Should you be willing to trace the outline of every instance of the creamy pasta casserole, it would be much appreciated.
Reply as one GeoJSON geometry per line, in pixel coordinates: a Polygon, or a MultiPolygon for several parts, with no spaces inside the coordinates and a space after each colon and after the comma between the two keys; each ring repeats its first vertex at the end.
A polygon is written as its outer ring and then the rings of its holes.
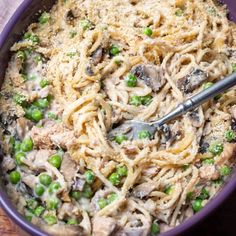
{"type": "Polygon", "coordinates": [[[1,174],[7,193],[18,210],[26,219],[52,235],[137,236],[156,235],[171,229],[201,210],[217,193],[231,172],[235,161],[236,143],[236,90],[232,89],[226,93],[216,97],[197,109],[165,125],[153,136],[146,130],[140,131],[136,140],[129,140],[123,132],[111,139],[107,138],[109,131],[123,122],[129,120],[154,121],[166,114],[181,102],[197,93],[212,86],[215,82],[236,71],[236,25],[228,20],[226,6],[212,0],[60,0],[55,4],[50,12],[41,12],[37,23],[31,24],[20,41],[11,47],[12,55],[1,91],[0,105],[1,143],[2,151],[1,174]]]}

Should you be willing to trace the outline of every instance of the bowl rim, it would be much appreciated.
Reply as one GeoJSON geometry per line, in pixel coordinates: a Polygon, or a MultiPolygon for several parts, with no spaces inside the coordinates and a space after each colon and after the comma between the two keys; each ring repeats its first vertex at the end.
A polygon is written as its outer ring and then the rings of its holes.
{"type": "MultiPolygon", "coordinates": [[[[216,210],[233,192],[236,188],[236,169],[227,183],[224,184],[224,186],[216,196],[199,212],[177,226],[170,230],[166,232],[160,234],[160,236],[178,236],[186,232],[190,229],[194,227],[206,218],[216,210]]],[[[0,188],[0,206],[7,214],[17,225],[28,233],[37,236],[48,236],[48,234],[39,229],[36,225],[26,221],[23,217],[17,210],[15,206],[10,202],[10,200],[4,191],[0,188]]],[[[24,0],[17,8],[14,13],[8,21],[0,35],[0,49],[2,48],[6,41],[11,31],[25,11],[32,4],[33,0],[24,0]]]]}

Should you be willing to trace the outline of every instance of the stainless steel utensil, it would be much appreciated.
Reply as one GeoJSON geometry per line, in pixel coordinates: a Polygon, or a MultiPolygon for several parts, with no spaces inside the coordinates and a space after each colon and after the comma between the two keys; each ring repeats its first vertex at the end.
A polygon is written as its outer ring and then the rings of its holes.
{"type": "Polygon", "coordinates": [[[235,85],[236,85],[236,73],[233,73],[224,79],[219,81],[209,88],[200,92],[179,105],[173,110],[169,113],[160,119],[156,121],[150,122],[145,122],[141,121],[133,120],[126,121],[122,124],[109,132],[108,137],[109,139],[113,139],[115,136],[123,134],[129,139],[137,139],[140,131],[148,131],[152,137],[157,130],[161,128],[164,124],[196,108],[207,101],[216,96],[224,92],[235,85]]]}

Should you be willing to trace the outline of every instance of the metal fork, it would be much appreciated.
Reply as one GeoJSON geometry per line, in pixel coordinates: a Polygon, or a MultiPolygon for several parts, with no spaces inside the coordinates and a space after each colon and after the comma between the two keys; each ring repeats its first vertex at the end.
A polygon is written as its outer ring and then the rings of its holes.
{"type": "Polygon", "coordinates": [[[204,90],[190,98],[180,104],[173,110],[169,113],[160,119],[156,121],[150,122],[146,122],[135,120],[124,121],[121,125],[111,130],[108,134],[108,139],[114,139],[115,136],[123,134],[130,140],[139,138],[139,133],[142,131],[148,131],[152,138],[158,129],[159,130],[163,125],[172,120],[175,119],[189,111],[193,110],[202,104],[214,97],[224,92],[230,88],[236,85],[236,73],[233,73],[224,79],[219,81],[209,88],[204,90]]]}

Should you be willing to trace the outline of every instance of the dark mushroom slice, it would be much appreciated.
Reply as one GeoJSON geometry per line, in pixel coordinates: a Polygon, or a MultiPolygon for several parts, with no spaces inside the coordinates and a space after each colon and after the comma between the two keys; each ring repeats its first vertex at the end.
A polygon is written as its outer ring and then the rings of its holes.
{"type": "Polygon", "coordinates": [[[189,74],[182,78],[177,81],[177,84],[178,88],[186,94],[191,92],[197,88],[205,81],[209,78],[208,77],[207,73],[200,69],[193,69],[189,74]]]}
{"type": "Polygon", "coordinates": [[[231,121],[231,129],[234,131],[236,131],[236,119],[233,118],[231,121]]]}
{"type": "Polygon", "coordinates": [[[200,142],[200,146],[198,152],[202,154],[206,153],[209,147],[210,146],[208,142],[206,142],[203,138],[200,142]]]}
{"type": "Polygon", "coordinates": [[[135,75],[138,79],[143,80],[147,86],[148,86],[155,92],[159,91],[160,88],[166,83],[166,79],[164,77],[163,70],[159,67],[154,65],[148,64],[150,65],[143,65],[142,64],[135,66],[131,71],[131,73],[135,75]]]}
{"type": "Polygon", "coordinates": [[[66,13],[65,18],[66,22],[69,24],[73,24],[73,20],[74,21],[76,17],[73,11],[74,10],[70,10],[66,13]]]}
{"type": "Polygon", "coordinates": [[[86,66],[85,71],[85,73],[89,76],[94,76],[94,71],[92,66],[91,65],[87,65],[89,66],[86,66]]]}
{"type": "Polygon", "coordinates": [[[103,46],[99,46],[92,54],[91,56],[93,64],[96,66],[98,64],[103,60],[104,50],[102,47],[103,46]]]}
{"type": "Polygon", "coordinates": [[[142,199],[146,197],[155,189],[155,185],[152,184],[151,186],[150,183],[143,183],[141,184],[136,186],[133,190],[133,195],[138,198],[142,199]]]}
{"type": "Polygon", "coordinates": [[[203,122],[202,121],[199,113],[199,109],[197,109],[195,110],[191,112],[190,111],[188,115],[191,121],[193,126],[198,128],[199,127],[201,126],[203,122]]]}

